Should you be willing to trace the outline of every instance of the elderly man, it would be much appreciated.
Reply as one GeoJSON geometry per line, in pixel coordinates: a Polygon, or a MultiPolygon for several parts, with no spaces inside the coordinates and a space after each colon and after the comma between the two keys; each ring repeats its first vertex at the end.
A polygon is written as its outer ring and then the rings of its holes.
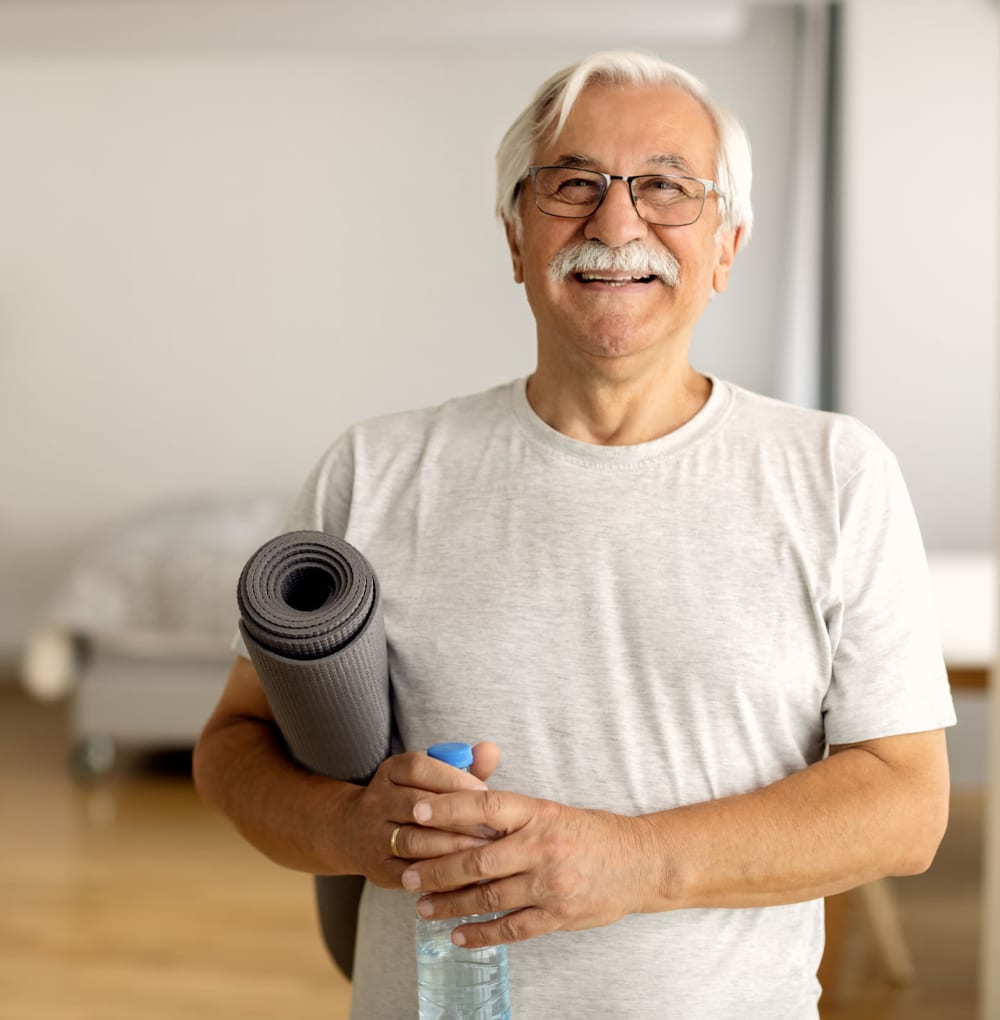
{"type": "Polygon", "coordinates": [[[954,720],[931,611],[919,530],[894,458],[871,432],[847,417],[794,408],[697,372],[688,359],[693,331],[713,292],[721,292],[751,225],[749,148],[741,128],[684,71],[639,54],[598,54],[551,78],[511,129],[498,152],[500,206],[513,264],[537,322],[537,367],[528,379],[429,409],[354,426],[331,447],[306,483],[287,526],[339,533],[367,555],[381,579],[397,722],[407,753],[391,757],[365,789],[308,774],[287,758],[253,667],[241,656],[195,754],[196,779],[205,799],[225,812],[252,843],[283,865],[315,873],[365,875],[351,1015],[364,1020],[398,1020],[416,1015],[412,941],[415,912],[437,918],[500,911],[499,919],[459,926],[453,939],[466,947],[509,942],[513,1015],[521,1019],[641,1017],[687,1020],[800,1020],[817,1016],[824,897],[881,876],[915,874],[929,867],[947,823],[948,775],[943,728],[954,720]],[[481,737],[472,777],[420,754],[430,742],[481,737]]]}

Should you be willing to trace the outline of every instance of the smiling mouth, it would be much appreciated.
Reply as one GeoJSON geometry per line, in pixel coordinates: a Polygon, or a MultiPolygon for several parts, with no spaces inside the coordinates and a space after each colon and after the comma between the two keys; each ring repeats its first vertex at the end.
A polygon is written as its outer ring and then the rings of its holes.
{"type": "Polygon", "coordinates": [[[578,272],[573,275],[578,281],[585,284],[592,283],[599,283],[611,286],[622,286],[635,283],[646,284],[650,283],[657,279],[656,275],[637,276],[605,275],[598,272],[578,272]]]}

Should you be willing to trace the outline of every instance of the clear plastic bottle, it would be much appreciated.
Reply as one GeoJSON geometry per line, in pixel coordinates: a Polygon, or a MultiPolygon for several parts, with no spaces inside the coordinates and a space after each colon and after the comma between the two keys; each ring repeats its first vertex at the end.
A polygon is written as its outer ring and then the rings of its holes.
{"type": "MultiPolygon", "coordinates": [[[[479,949],[466,949],[452,944],[451,933],[455,927],[469,920],[489,920],[497,914],[441,920],[416,919],[417,972],[420,1020],[510,1020],[507,947],[503,944],[479,949]]],[[[468,772],[473,759],[471,745],[464,743],[448,742],[433,745],[427,752],[431,756],[468,772]]]]}

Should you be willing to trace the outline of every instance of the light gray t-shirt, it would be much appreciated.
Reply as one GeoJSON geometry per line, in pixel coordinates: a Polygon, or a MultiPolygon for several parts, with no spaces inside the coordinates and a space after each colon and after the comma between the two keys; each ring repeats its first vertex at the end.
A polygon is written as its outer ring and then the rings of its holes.
{"type": "MultiPolygon", "coordinates": [[[[477,395],[356,425],[335,442],[307,480],[287,525],[341,534],[370,559],[381,582],[396,712],[404,747],[418,750],[440,740],[496,740],[503,754],[491,787],[633,815],[754,790],[818,761],[828,745],[939,728],[954,723],[917,523],[895,459],[867,428],[844,416],[798,409],[715,379],[709,401],[689,423],[665,437],[637,446],[607,447],[577,442],[549,428],[532,412],[521,380],[477,395]]],[[[762,909],[700,909],[627,917],[614,925],[578,933],[557,933],[509,947],[513,1013],[517,1020],[646,1017],[657,1020],[804,1020],[816,1017],[823,935],[822,900],[762,909]]],[[[352,1006],[354,1020],[402,1020],[416,1016],[413,894],[368,886],[362,902],[352,1006]]]]}

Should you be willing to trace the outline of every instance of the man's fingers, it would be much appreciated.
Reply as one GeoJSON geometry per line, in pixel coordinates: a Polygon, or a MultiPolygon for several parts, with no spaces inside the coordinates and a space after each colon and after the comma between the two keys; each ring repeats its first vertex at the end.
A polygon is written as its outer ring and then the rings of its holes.
{"type": "MultiPolygon", "coordinates": [[[[413,825],[401,825],[394,828],[395,835],[394,856],[409,861],[442,856],[480,847],[490,841],[484,838],[466,835],[413,825]]],[[[390,835],[389,854],[393,849],[390,835]]]]}
{"type": "MultiPolygon", "coordinates": [[[[410,891],[429,892],[447,892],[516,874],[522,870],[517,861],[516,851],[504,840],[484,839],[483,844],[473,850],[416,862],[402,875],[402,885],[410,891]]],[[[487,904],[484,909],[491,910],[499,908],[487,904]]]]}
{"type": "Polygon", "coordinates": [[[507,878],[470,886],[450,892],[423,895],[417,902],[417,913],[427,919],[442,919],[507,912],[527,906],[530,902],[525,875],[519,874],[507,878]]]}
{"type": "Polygon", "coordinates": [[[522,910],[510,912],[490,922],[463,925],[456,928],[453,938],[456,943],[470,949],[522,941],[553,931],[553,926],[546,912],[538,908],[526,908],[522,910]]]}
{"type": "Polygon", "coordinates": [[[523,941],[556,930],[552,919],[546,911],[536,907],[532,907],[510,912],[492,921],[479,923],[461,925],[454,930],[453,940],[466,948],[471,949],[523,941]]]}
{"type": "Polygon", "coordinates": [[[403,754],[394,756],[380,766],[380,773],[387,781],[397,786],[414,788],[432,793],[444,793],[463,790],[485,790],[485,784],[475,776],[424,754],[413,752],[408,752],[403,754]]]}
{"type": "Polygon", "coordinates": [[[485,789],[478,791],[462,791],[418,800],[413,809],[413,818],[419,824],[450,828],[457,825],[467,828],[478,825],[483,827],[483,835],[488,835],[488,829],[497,834],[510,832],[522,827],[532,817],[534,800],[520,795],[485,789]]]}
{"type": "Polygon", "coordinates": [[[555,930],[578,930],[612,923],[630,911],[637,877],[633,849],[634,820],[597,811],[588,811],[512,793],[488,791],[444,794],[423,799],[413,807],[417,821],[440,828],[464,823],[496,828],[502,835],[478,848],[413,862],[401,875],[402,887],[421,894],[417,910],[422,916],[441,919],[480,915],[499,915],[493,920],[474,921],[457,929],[457,943],[472,948],[527,939],[555,930]]]}

